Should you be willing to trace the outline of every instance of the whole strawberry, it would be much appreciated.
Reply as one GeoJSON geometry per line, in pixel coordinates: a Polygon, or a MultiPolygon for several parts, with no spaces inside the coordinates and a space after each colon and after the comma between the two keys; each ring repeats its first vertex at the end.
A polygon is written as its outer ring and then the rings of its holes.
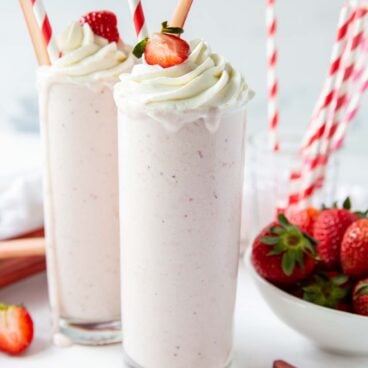
{"type": "Polygon", "coordinates": [[[117,17],[113,12],[105,10],[100,11],[94,11],[90,12],[83,16],[80,20],[80,24],[88,23],[94,33],[99,36],[105,38],[110,42],[119,42],[119,34],[117,26],[117,17]]]}
{"type": "Polygon", "coordinates": [[[307,233],[311,236],[313,236],[314,225],[316,220],[320,213],[321,212],[317,209],[313,207],[311,207],[292,213],[288,216],[289,221],[293,224],[299,227],[302,231],[307,233]]]}
{"type": "Polygon", "coordinates": [[[315,266],[315,241],[297,227],[290,224],[284,215],[280,214],[278,218],[278,223],[273,223],[265,228],[254,241],[252,251],[252,262],[257,272],[263,277],[271,282],[281,286],[292,285],[303,280],[311,274],[315,266]]]}
{"type": "Polygon", "coordinates": [[[0,304],[0,350],[12,355],[17,355],[24,351],[30,344],[33,338],[33,322],[27,310],[23,306],[0,304]]]}
{"type": "Polygon", "coordinates": [[[367,278],[358,282],[354,288],[353,293],[353,304],[354,312],[358,314],[368,316],[368,278],[367,278]]]}
{"type": "Polygon", "coordinates": [[[349,304],[347,299],[349,295],[351,288],[348,276],[334,272],[325,272],[314,274],[312,280],[306,283],[302,288],[302,298],[307,301],[311,302],[315,304],[330,308],[342,310],[346,310],[349,304]]]}
{"type": "Polygon", "coordinates": [[[348,198],[344,203],[344,208],[335,208],[323,210],[317,218],[314,224],[313,238],[318,242],[317,251],[322,264],[328,269],[336,269],[340,268],[340,246],[346,230],[352,223],[358,219],[358,215],[350,211],[350,201],[348,198]]]}
{"type": "Polygon", "coordinates": [[[341,256],[341,263],[344,273],[355,278],[368,277],[368,219],[360,219],[348,227],[342,241],[340,258],[341,256]]]}

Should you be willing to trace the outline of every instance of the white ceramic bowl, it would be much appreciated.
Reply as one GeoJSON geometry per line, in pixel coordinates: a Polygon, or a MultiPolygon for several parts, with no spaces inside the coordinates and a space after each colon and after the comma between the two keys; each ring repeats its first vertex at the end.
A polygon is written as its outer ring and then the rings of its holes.
{"type": "Polygon", "coordinates": [[[258,274],[251,263],[251,250],[249,249],[245,256],[245,263],[264,299],[277,317],[290,327],[304,336],[323,349],[335,352],[353,354],[368,355],[368,317],[322,307],[298,298],[289,294],[273,285],[258,274]]]}

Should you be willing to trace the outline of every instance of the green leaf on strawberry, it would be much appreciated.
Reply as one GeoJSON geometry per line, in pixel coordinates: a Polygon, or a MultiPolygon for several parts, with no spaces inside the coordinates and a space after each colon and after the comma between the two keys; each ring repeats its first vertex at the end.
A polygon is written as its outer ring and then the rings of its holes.
{"type": "Polygon", "coordinates": [[[292,275],[297,264],[302,269],[304,266],[304,256],[306,255],[312,258],[316,255],[315,244],[316,246],[316,241],[307,234],[302,232],[298,227],[291,224],[285,215],[282,212],[278,217],[278,222],[279,226],[271,226],[270,229],[272,236],[267,235],[261,238],[261,242],[266,245],[272,247],[268,253],[269,256],[282,255],[281,267],[285,275],[289,276],[292,275]]]}
{"type": "Polygon", "coordinates": [[[146,37],[143,39],[138,43],[136,45],[133,49],[132,52],[137,58],[141,58],[144,53],[145,49],[146,46],[149,38],[147,37],[146,37]]]}
{"type": "Polygon", "coordinates": [[[303,299],[312,303],[330,308],[338,308],[338,306],[344,303],[349,295],[351,288],[348,277],[346,275],[333,272],[327,272],[325,273],[315,274],[312,281],[306,284],[302,287],[303,293],[303,299]]]}

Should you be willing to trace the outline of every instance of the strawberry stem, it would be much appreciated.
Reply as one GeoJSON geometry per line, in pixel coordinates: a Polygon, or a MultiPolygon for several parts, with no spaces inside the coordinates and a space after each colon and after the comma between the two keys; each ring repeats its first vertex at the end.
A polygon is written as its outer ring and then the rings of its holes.
{"type": "Polygon", "coordinates": [[[184,34],[184,29],[179,27],[172,27],[168,26],[168,22],[167,21],[163,21],[165,22],[162,22],[162,26],[161,33],[172,34],[177,35],[181,35],[183,32],[184,34]]]}

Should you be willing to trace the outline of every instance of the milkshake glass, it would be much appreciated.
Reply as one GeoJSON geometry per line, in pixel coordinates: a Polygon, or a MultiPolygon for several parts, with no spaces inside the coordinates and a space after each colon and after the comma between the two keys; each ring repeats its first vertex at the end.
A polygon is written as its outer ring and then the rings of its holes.
{"type": "Polygon", "coordinates": [[[40,68],[38,75],[41,127],[44,151],[44,182],[47,271],[50,301],[54,328],[54,340],[56,344],[64,344],[72,342],[84,344],[102,344],[119,341],[121,337],[120,322],[120,278],[117,153],[117,114],[112,93],[112,87],[120,73],[131,69],[134,59],[125,47],[112,43],[94,34],[88,24],[72,23],[60,38],[60,45],[63,55],[53,66],[40,68]]]}
{"type": "Polygon", "coordinates": [[[205,41],[192,41],[190,57],[182,64],[166,69],[156,65],[136,65],[130,75],[123,75],[115,88],[115,99],[118,106],[121,247],[122,263],[122,304],[124,351],[126,360],[132,367],[155,368],[222,368],[229,365],[231,360],[233,323],[239,251],[245,124],[245,106],[251,94],[243,79],[224,58],[210,52],[205,41]],[[198,80],[202,85],[192,89],[198,80]]]}

